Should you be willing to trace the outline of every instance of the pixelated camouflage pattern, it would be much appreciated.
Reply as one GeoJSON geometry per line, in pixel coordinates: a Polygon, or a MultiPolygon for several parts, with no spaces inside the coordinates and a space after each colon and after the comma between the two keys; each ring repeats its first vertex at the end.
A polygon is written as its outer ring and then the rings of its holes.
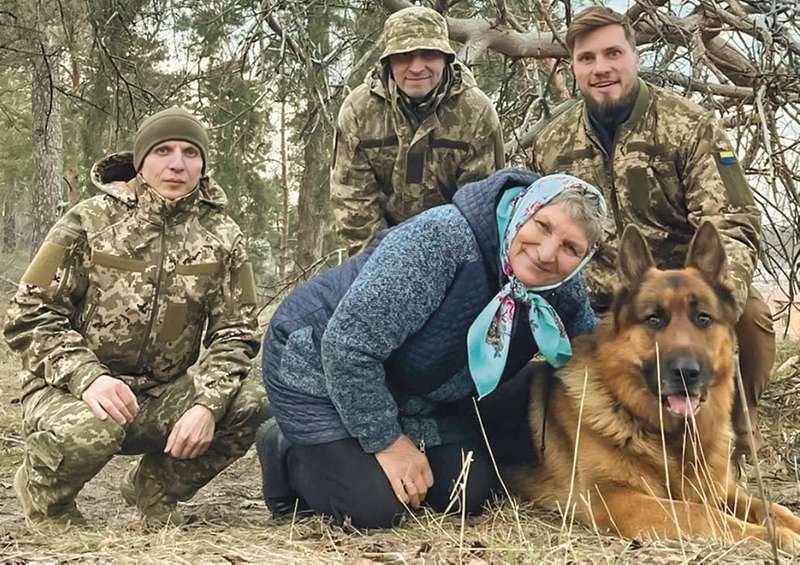
{"type": "Polygon", "coordinates": [[[23,396],[46,386],[68,389],[77,399],[96,378],[105,374],[120,378],[138,392],[173,380],[188,371],[194,380],[195,402],[208,407],[219,421],[259,348],[251,268],[248,262],[240,229],[224,212],[225,193],[205,177],[197,190],[175,201],[165,200],[136,176],[131,164],[131,153],[109,156],[94,166],[91,177],[103,194],[79,203],[57,222],[46,238],[46,246],[65,250],[49,284],[25,282],[25,274],[11,305],[4,334],[11,348],[20,353],[25,371],[22,378],[23,396]],[[199,362],[201,343],[206,348],[199,362]]]}
{"type": "Polygon", "coordinates": [[[122,427],[111,419],[99,420],[87,405],[62,387],[50,386],[41,388],[23,398],[23,432],[27,447],[20,472],[25,479],[21,498],[27,499],[29,507],[24,509],[29,519],[40,520],[75,514],[75,495],[116,454],[144,454],[133,473],[133,501],[146,519],[154,517],[154,509],[164,510],[175,509],[178,500],[187,500],[222,470],[245,453],[253,441],[257,427],[267,416],[266,399],[260,379],[246,378],[231,399],[228,409],[216,426],[214,437],[207,451],[195,459],[177,460],[163,453],[168,435],[180,416],[194,404],[195,390],[193,379],[186,373],[175,380],[138,392],[139,413],[133,422],[122,427]]]}
{"type": "Polygon", "coordinates": [[[719,154],[723,151],[733,151],[730,142],[715,116],[689,100],[669,91],[640,81],[639,93],[630,119],[617,131],[612,161],[606,155],[590,124],[585,104],[581,100],[547,125],[536,138],[529,154],[532,168],[544,174],[565,173],[580,177],[601,189],[610,206],[613,221],[609,222],[599,251],[584,272],[595,305],[604,308],[609,305],[616,271],[617,245],[625,226],[632,223],[640,227],[659,266],[665,268],[682,267],[694,230],[705,220],[711,220],[718,228],[725,248],[739,312],[743,311],[760,249],[760,215],[739,163],[721,164],[719,154]]]}
{"type": "Polygon", "coordinates": [[[413,6],[398,11],[390,15],[385,21],[383,35],[385,46],[380,58],[381,62],[392,54],[405,53],[416,50],[426,49],[439,51],[454,57],[455,53],[450,45],[447,24],[445,18],[437,12],[429,8],[420,6],[413,6]]]}
{"type": "Polygon", "coordinates": [[[449,202],[458,188],[469,182],[485,178],[504,165],[502,133],[497,113],[488,97],[480,90],[468,69],[458,61],[450,64],[454,79],[442,102],[416,128],[389,97],[381,64],[346,98],[339,112],[331,177],[331,194],[339,233],[352,254],[364,248],[382,230],[434,206],[449,202]]]}

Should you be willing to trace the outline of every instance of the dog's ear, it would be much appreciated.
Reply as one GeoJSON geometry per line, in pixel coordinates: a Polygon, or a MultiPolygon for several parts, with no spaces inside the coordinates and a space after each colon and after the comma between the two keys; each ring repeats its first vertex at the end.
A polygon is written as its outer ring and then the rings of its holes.
{"type": "Polygon", "coordinates": [[[700,271],[710,282],[715,283],[724,281],[727,275],[727,263],[726,256],[717,228],[709,221],[705,221],[696,232],[690,244],[685,266],[694,268],[700,271]]]}
{"type": "Polygon", "coordinates": [[[628,287],[633,286],[641,280],[647,270],[655,266],[655,262],[641,233],[637,227],[630,223],[625,229],[621,241],[618,254],[617,268],[619,279],[623,285],[628,287]]]}

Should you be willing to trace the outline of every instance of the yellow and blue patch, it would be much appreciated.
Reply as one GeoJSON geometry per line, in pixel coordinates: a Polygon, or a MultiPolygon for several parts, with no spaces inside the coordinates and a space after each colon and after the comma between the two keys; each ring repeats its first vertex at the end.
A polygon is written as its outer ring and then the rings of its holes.
{"type": "Polygon", "coordinates": [[[737,160],[735,153],[732,151],[719,151],[719,160],[720,164],[727,165],[736,164],[737,160]]]}

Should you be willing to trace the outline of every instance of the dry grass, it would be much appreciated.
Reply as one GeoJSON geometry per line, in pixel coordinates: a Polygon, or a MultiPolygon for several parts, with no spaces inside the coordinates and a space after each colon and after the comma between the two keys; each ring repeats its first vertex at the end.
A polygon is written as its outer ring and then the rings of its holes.
{"type": "MultiPolygon", "coordinates": [[[[12,489],[13,472],[22,458],[22,441],[19,431],[20,414],[16,376],[21,365],[0,341],[0,449],[0,563],[102,562],[129,563],[337,563],[668,563],[766,562],[771,559],[770,547],[762,543],[639,542],[599,535],[558,515],[500,500],[479,518],[465,518],[457,514],[445,518],[421,511],[407,517],[401,527],[390,531],[368,533],[338,526],[319,516],[293,523],[274,523],[269,517],[261,499],[259,466],[253,449],[182,508],[195,519],[188,526],[149,533],[141,530],[134,510],[124,505],[116,486],[135,458],[118,456],[82,491],[77,502],[90,524],[84,527],[56,528],[32,528],[25,525],[12,489]]],[[[792,369],[771,384],[763,400],[761,427],[768,445],[761,452],[761,471],[772,498],[798,511],[800,506],[797,460],[800,443],[800,369],[792,369]]],[[[800,351],[800,344],[784,344],[778,365],[800,351]]]]}

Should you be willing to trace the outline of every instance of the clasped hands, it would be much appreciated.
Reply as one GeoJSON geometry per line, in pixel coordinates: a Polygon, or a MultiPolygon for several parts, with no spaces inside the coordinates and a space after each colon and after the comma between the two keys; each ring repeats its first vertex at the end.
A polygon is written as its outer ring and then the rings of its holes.
{"type": "Polygon", "coordinates": [[[406,435],[401,435],[389,446],[374,455],[388,479],[393,490],[398,500],[414,508],[419,507],[433,483],[433,475],[427,458],[406,435]]]}
{"type": "MultiPolygon", "coordinates": [[[[191,459],[202,455],[207,449],[212,441],[215,429],[214,415],[207,407],[197,404],[190,408],[181,416],[173,427],[167,440],[164,452],[177,459],[191,459]]],[[[133,421],[139,413],[139,406],[135,395],[127,384],[119,379],[106,375],[101,375],[83,393],[81,397],[98,419],[105,420],[110,417],[122,427],[133,421]]]]}

